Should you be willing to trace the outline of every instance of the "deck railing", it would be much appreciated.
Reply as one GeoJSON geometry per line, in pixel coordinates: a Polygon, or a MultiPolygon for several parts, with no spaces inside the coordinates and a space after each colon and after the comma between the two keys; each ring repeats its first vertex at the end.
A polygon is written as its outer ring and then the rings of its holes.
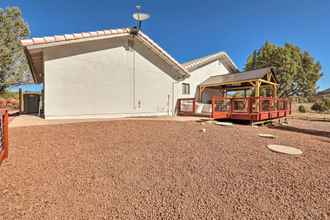
{"type": "Polygon", "coordinates": [[[206,116],[210,117],[211,115],[212,108],[211,104],[209,104],[198,102],[193,98],[184,98],[182,99],[178,99],[177,105],[177,109],[178,115],[191,115],[206,116]]]}
{"type": "Polygon", "coordinates": [[[189,115],[190,114],[194,114],[196,109],[196,103],[195,98],[184,98],[182,99],[178,99],[178,104],[177,102],[178,107],[177,107],[179,115],[180,114],[185,114],[189,115]]]}
{"type": "Polygon", "coordinates": [[[236,114],[249,114],[251,115],[260,114],[264,117],[273,118],[286,116],[286,115],[291,113],[291,104],[288,99],[268,97],[227,97],[213,96],[211,104],[205,104],[197,102],[194,98],[187,98],[178,100],[178,107],[177,107],[179,115],[207,115],[213,118],[231,118],[232,115],[236,114]]]}
{"type": "Polygon", "coordinates": [[[212,99],[212,114],[217,112],[218,113],[260,113],[264,112],[283,111],[289,111],[291,114],[291,104],[288,99],[268,97],[224,97],[214,96],[212,99]]]}

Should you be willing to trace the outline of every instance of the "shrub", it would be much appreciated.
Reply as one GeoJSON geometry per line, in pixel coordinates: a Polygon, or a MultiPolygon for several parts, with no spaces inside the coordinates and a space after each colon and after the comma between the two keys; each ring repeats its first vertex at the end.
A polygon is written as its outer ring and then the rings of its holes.
{"type": "Polygon", "coordinates": [[[7,98],[7,104],[11,104],[15,105],[19,102],[17,100],[13,98],[9,98],[8,100],[7,98]]]}
{"type": "Polygon", "coordinates": [[[10,98],[11,99],[7,99],[7,103],[6,108],[9,109],[18,109],[19,107],[19,103],[16,99],[10,98]]]}
{"type": "Polygon", "coordinates": [[[330,111],[330,99],[328,98],[322,98],[322,99],[315,102],[311,107],[312,110],[319,112],[323,112],[330,111]]]}
{"type": "Polygon", "coordinates": [[[18,100],[19,96],[19,93],[17,92],[13,92],[5,91],[7,92],[0,93],[0,98],[9,99],[11,98],[16,99],[18,100]]]}
{"type": "Polygon", "coordinates": [[[298,110],[300,113],[305,113],[306,111],[305,106],[303,105],[299,105],[298,110]]]}
{"type": "Polygon", "coordinates": [[[6,107],[7,103],[6,99],[0,98],[0,108],[5,108],[6,107]]]}
{"type": "Polygon", "coordinates": [[[330,97],[324,97],[323,99],[326,107],[327,107],[329,111],[330,109],[330,97]]]}

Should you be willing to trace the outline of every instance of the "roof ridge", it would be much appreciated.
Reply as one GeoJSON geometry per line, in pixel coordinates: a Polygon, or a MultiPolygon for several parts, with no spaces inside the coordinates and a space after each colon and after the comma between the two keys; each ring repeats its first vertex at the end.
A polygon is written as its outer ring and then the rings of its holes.
{"type": "Polygon", "coordinates": [[[242,74],[253,71],[257,70],[270,69],[273,67],[265,67],[263,68],[262,68],[251,70],[241,72],[229,73],[221,75],[217,75],[211,76],[209,77],[215,77],[224,76],[236,74],[242,74]]]}
{"type": "Polygon", "coordinates": [[[198,68],[213,61],[214,60],[220,59],[222,56],[225,59],[227,64],[231,70],[232,71],[238,71],[238,67],[236,65],[231,59],[226,52],[222,51],[202,57],[183,63],[181,64],[189,71],[193,71],[198,68]]]}
{"type": "MultiPolygon", "coordinates": [[[[260,79],[265,76],[268,72],[268,70],[270,70],[273,68],[269,67],[264,67],[266,68],[262,68],[248,71],[242,72],[233,73],[229,74],[225,74],[221,75],[211,76],[199,85],[219,85],[224,83],[233,82],[241,82],[247,80],[256,79],[260,79]]],[[[275,76],[275,79],[277,82],[276,78],[275,76]]],[[[273,70],[272,73],[274,73],[273,70]]]]}
{"type": "Polygon", "coordinates": [[[183,65],[186,66],[184,65],[189,65],[191,63],[201,60],[209,59],[211,57],[216,56],[220,54],[224,53],[224,51],[220,51],[220,52],[215,53],[200,57],[192,59],[193,60],[187,61],[181,64],[183,65]]]}

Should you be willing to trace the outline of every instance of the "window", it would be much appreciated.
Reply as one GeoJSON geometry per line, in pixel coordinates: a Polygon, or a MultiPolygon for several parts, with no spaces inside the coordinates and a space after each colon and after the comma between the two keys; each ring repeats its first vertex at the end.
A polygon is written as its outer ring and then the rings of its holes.
{"type": "Polygon", "coordinates": [[[190,93],[190,84],[188,83],[182,83],[182,94],[185,95],[189,95],[190,93]]]}

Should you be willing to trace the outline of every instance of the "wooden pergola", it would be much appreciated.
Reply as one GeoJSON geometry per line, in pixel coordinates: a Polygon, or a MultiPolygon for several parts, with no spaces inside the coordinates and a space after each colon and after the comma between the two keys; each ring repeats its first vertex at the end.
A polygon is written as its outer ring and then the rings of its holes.
{"type": "Polygon", "coordinates": [[[277,89],[279,85],[272,68],[265,68],[263,69],[254,70],[240,73],[221,75],[211,77],[201,84],[199,86],[199,99],[201,98],[206,89],[218,89],[220,94],[221,95],[226,96],[228,91],[236,91],[240,90],[244,92],[246,98],[246,90],[254,90],[255,92],[254,96],[259,98],[261,89],[266,87],[270,87],[272,91],[272,97],[277,97],[277,89]]]}
{"type": "Polygon", "coordinates": [[[248,120],[252,122],[285,117],[291,113],[291,104],[288,99],[278,98],[277,93],[278,87],[279,85],[274,72],[273,68],[264,68],[244,72],[212,76],[199,85],[197,97],[190,99],[180,99],[178,103],[179,109],[179,115],[196,115],[196,104],[210,105],[211,109],[210,117],[216,119],[248,120]],[[243,95],[232,97],[227,93],[231,91],[244,91],[243,95]],[[262,95],[262,89],[269,89],[267,93],[262,95]],[[247,91],[252,91],[248,96],[247,91]],[[208,101],[211,97],[211,102],[208,101]],[[207,101],[203,100],[204,97],[207,101]]]}
{"type": "MultiPolygon", "coordinates": [[[[193,100],[193,107],[190,113],[194,113],[194,109],[195,103],[200,103],[209,104],[209,101],[204,102],[203,95],[207,93],[206,99],[212,97],[211,103],[212,109],[211,117],[217,119],[234,119],[256,121],[284,117],[290,113],[290,104],[287,99],[277,98],[277,91],[279,85],[273,69],[271,68],[264,68],[255,70],[238,73],[212,76],[199,85],[197,98],[193,100]],[[236,97],[232,97],[227,93],[231,91],[244,91],[243,95],[236,97]],[[266,93],[262,95],[262,89],[267,89],[266,93]],[[249,95],[247,95],[247,91],[251,91],[249,95]]],[[[183,111],[182,114],[186,114],[183,111]]]]}

